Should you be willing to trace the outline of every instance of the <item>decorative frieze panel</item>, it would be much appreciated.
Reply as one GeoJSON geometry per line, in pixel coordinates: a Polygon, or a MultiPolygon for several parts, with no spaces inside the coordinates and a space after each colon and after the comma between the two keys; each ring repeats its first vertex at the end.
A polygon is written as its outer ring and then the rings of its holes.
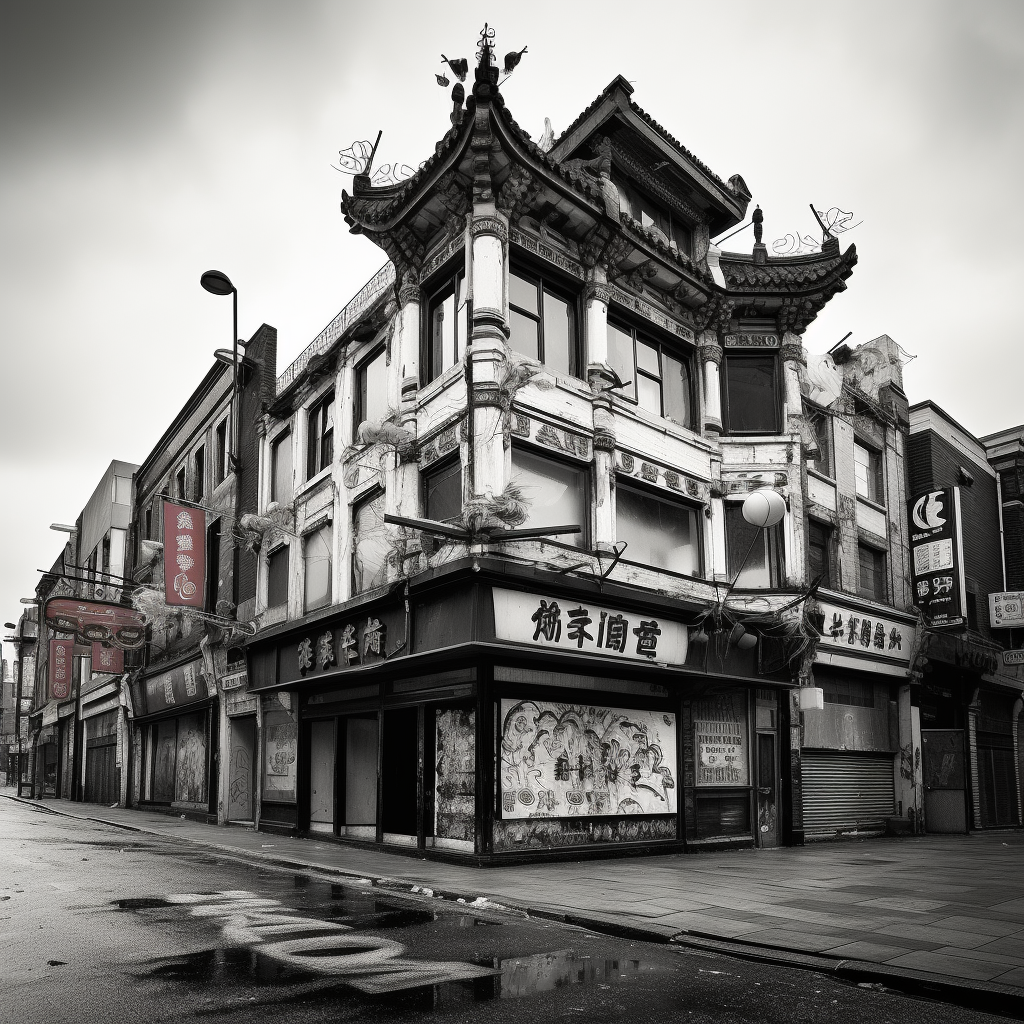
{"type": "Polygon", "coordinates": [[[748,473],[729,475],[723,474],[723,478],[719,487],[719,496],[738,494],[746,494],[765,487],[780,489],[786,488],[788,484],[788,478],[787,473],[767,471],[757,471],[748,473]]]}
{"type": "Polygon", "coordinates": [[[510,429],[512,436],[530,440],[538,444],[585,461],[591,461],[591,439],[582,434],[538,420],[520,412],[513,411],[511,415],[510,429]]]}
{"type": "Polygon", "coordinates": [[[464,237],[460,234],[449,240],[439,248],[429,255],[423,265],[420,277],[425,282],[429,277],[440,269],[464,247],[464,237]]]}
{"type": "Polygon", "coordinates": [[[511,242],[569,274],[581,280],[584,278],[584,270],[582,265],[576,260],[547,243],[539,240],[515,228],[511,228],[509,234],[511,242]]]}
{"type": "Polygon", "coordinates": [[[459,434],[465,432],[466,422],[464,418],[458,424],[452,423],[427,442],[421,448],[419,462],[424,466],[428,465],[455,449],[459,443],[459,434]]]}
{"type": "Polygon", "coordinates": [[[695,343],[695,334],[692,328],[670,317],[645,301],[617,287],[612,286],[611,291],[611,299],[623,307],[692,344],[695,343]]]}
{"type": "Polygon", "coordinates": [[[659,465],[653,462],[638,458],[631,454],[619,451],[616,460],[616,469],[622,475],[629,476],[649,484],[665,488],[705,504],[709,502],[711,495],[710,484],[688,475],[659,465]]]}
{"type": "Polygon", "coordinates": [[[747,333],[736,333],[726,334],[723,339],[725,348],[748,348],[779,349],[781,344],[780,337],[773,333],[747,333]]]}

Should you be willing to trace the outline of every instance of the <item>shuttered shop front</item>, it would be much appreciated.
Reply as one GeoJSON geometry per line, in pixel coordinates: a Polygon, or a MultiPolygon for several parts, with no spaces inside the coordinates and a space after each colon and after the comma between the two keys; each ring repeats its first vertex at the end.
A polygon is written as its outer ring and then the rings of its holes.
{"type": "Polygon", "coordinates": [[[804,749],[802,753],[801,768],[803,791],[804,828],[807,834],[878,830],[884,828],[886,819],[894,815],[894,758],[887,754],[866,754],[804,749]]]}

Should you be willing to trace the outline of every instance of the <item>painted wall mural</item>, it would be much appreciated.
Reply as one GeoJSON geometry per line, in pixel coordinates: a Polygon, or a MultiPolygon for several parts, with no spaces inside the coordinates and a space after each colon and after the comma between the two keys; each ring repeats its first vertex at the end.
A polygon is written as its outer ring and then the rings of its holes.
{"type": "Polygon", "coordinates": [[[676,813],[675,771],[677,744],[675,715],[663,712],[616,709],[569,703],[501,700],[500,807],[502,819],[676,813]]]}
{"type": "Polygon", "coordinates": [[[523,849],[542,849],[599,844],[669,841],[677,839],[677,819],[662,817],[655,818],[632,816],[602,821],[577,818],[553,819],[537,819],[495,821],[493,828],[493,850],[497,853],[523,849]]]}
{"type": "Polygon", "coordinates": [[[435,800],[435,837],[473,842],[475,833],[475,730],[476,718],[474,710],[436,709],[436,777],[435,800]]]}
{"type": "Polygon", "coordinates": [[[175,801],[186,803],[203,803],[206,799],[206,758],[207,754],[205,720],[205,715],[189,715],[178,718],[178,735],[176,769],[175,801]]]}

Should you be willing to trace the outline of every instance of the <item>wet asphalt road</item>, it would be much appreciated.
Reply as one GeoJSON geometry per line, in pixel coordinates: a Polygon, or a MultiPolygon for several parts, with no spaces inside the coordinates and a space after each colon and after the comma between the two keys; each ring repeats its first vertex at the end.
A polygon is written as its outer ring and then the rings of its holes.
{"type": "Polygon", "coordinates": [[[1002,1020],[981,1012],[846,983],[812,972],[767,966],[661,944],[624,940],[546,921],[525,919],[493,909],[387,892],[366,884],[339,884],[330,877],[253,865],[166,840],[62,817],[0,798],[0,1018],[27,1024],[67,1021],[258,1021],[290,1022],[418,1020],[434,1016],[443,1021],[558,1021],[787,1022],[835,1020],[906,1024],[1002,1020]]]}

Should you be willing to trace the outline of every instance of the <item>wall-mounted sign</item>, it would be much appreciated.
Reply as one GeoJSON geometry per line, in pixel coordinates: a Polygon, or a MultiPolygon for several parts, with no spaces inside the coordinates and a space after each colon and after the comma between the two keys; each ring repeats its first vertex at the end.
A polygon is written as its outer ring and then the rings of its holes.
{"type": "Polygon", "coordinates": [[[580,653],[595,654],[636,661],[646,661],[682,665],[686,659],[688,640],[687,626],[661,617],[611,609],[574,598],[566,599],[494,588],[492,592],[496,637],[501,640],[580,653]]]}
{"type": "Polygon", "coordinates": [[[141,694],[138,687],[133,695],[138,715],[150,714],[195,703],[211,696],[205,677],[201,657],[142,681],[141,694]]]}
{"type": "Polygon", "coordinates": [[[911,499],[908,504],[914,601],[927,618],[931,627],[958,630],[966,629],[966,590],[964,576],[959,488],[953,487],[923,493],[911,499]]]}
{"type": "Polygon", "coordinates": [[[823,614],[819,615],[816,624],[822,635],[819,641],[816,660],[827,662],[829,652],[859,655],[909,666],[916,632],[915,627],[904,622],[819,598],[817,602],[823,614]]]}
{"type": "Polygon", "coordinates": [[[765,333],[739,333],[724,335],[724,348],[752,348],[775,349],[780,348],[780,339],[778,335],[765,333]]]}
{"type": "Polygon", "coordinates": [[[747,713],[745,692],[736,691],[694,701],[692,710],[697,760],[695,781],[698,786],[749,786],[749,770],[747,756],[747,713]]]}
{"type": "Polygon", "coordinates": [[[1002,660],[1004,665],[1011,666],[1024,665],[1024,649],[1018,650],[1006,651],[1002,652],[1002,660]]]}
{"type": "Polygon", "coordinates": [[[246,688],[248,681],[247,671],[245,667],[226,673],[221,679],[221,690],[228,691],[246,688]]]}
{"type": "Polygon", "coordinates": [[[1024,628],[1024,591],[1017,592],[1001,592],[989,594],[989,604],[991,628],[1024,628]]]}
{"type": "Polygon", "coordinates": [[[203,608],[205,595],[205,568],[206,519],[204,510],[184,507],[165,500],[163,504],[165,544],[164,551],[165,604],[170,605],[203,608]]]}
{"type": "Polygon", "coordinates": [[[121,605],[95,601],[82,601],[71,598],[50,598],[44,608],[44,620],[54,631],[74,633],[81,643],[88,645],[97,642],[108,643],[123,649],[136,649],[145,643],[145,619],[139,612],[121,605]]]}
{"type": "Polygon", "coordinates": [[[117,674],[124,671],[124,654],[123,650],[98,643],[93,643],[91,651],[92,672],[117,674]]]}
{"type": "Polygon", "coordinates": [[[49,683],[51,699],[59,701],[67,699],[71,695],[74,643],[70,640],[51,640],[49,644],[49,683]]]}

